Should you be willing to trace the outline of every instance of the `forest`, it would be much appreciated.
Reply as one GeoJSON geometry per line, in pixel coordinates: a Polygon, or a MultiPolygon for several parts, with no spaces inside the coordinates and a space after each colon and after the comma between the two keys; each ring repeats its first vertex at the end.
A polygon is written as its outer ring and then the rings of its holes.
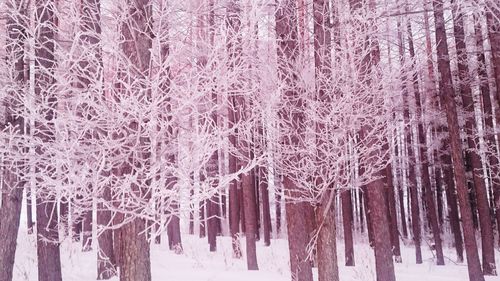
{"type": "Polygon", "coordinates": [[[322,281],[374,280],[379,281],[489,281],[498,280],[500,233],[500,0],[8,0],[0,0],[0,241],[0,281],[89,281],[94,280],[139,281],[255,280],[322,281]]]}

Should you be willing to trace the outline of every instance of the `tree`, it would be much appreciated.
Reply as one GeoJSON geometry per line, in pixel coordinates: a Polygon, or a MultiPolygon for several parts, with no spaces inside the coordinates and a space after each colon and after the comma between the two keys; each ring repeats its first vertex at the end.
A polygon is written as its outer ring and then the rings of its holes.
{"type": "MultiPolygon", "coordinates": [[[[121,45],[124,54],[129,61],[137,70],[129,68],[122,81],[126,82],[128,78],[143,79],[148,76],[149,65],[151,56],[150,51],[152,44],[152,3],[148,0],[127,0],[125,8],[125,18],[121,27],[121,31],[123,38],[121,45]],[[126,76],[131,74],[131,78],[126,76]]],[[[122,254],[120,264],[120,281],[125,281],[142,280],[146,281],[151,280],[151,274],[149,244],[146,237],[146,221],[139,217],[132,216],[121,228],[121,248],[122,254]]],[[[137,156],[133,156],[121,169],[124,176],[134,173],[142,173],[142,171],[134,171],[133,168],[141,168],[148,164],[145,160],[149,159],[149,155],[143,151],[137,156]],[[134,158],[139,156],[139,160],[134,158]]],[[[132,183],[130,187],[132,194],[142,195],[147,190],[145,175],[140,175],[144,178],[137,183],[132,183]]],[[[139,95],[143,95],[146,93],[141,92],[142,84],[135,85],[137,88],[128,89],[118,95],[139,95]]],[[[138,123],[133,122],[128,125],[130,130],[137,131],[142,129],[138,123]]],[[[138,144],[143,146],[146,142],[145,138],[140,138],[138,144]]],[[[131,67],[131,65],[125,65],[124,68],[131,67]]]]}
{"type": "Polygon", "coordinates": [[[452,160],[459,204],[462,221],[462,227],[464,235],[466,255],[468,263],[469,279],[477,281],[484,279],[479,260],[473,226],[471,208],[469,204],[467,186],[466,187],[465,169],[462,157],[462,152],[456,106],[453,96],[453,84],[451,75],[450,64],[443,11],[443,2],[435,0],[431,3],[433,4],[436,29],[437,54],[438,69],[441,75],[440,84],[440,93],[443,98],[448,126],[452,160]]]}
{"type": "Polygon", "coordinates": [[[26,4],[22,1],[9,1],[7,5],[8,9],[7,31],[8,35],[6,64],[13,87],[8,93],[9,97],[2,98],[6,111],[5,122],[2,126],[2,137],[10,150],[3,155],[2,170],[2,190],[0,214],[1,219],[0,226],[0,237],[4,237],[0,243],[0,280],[7,281],[12,281],[20,218],[23,195],[23,188],[26,183],[26,161],[22,155],[26,150],[19,138],[25,133],[26,124],[23,115],[24,108],[22,102],[25,98],[25,93],[27,86],[25,74],[24,53],[26,37],[26,4]]]}
{"type": "Polygon", "coordinates": [[[459,83],[462,100],[466,116],[465,130],[467,134],[467,142],[469,150],[465,153],[470,160],[472,168],[472,176],[477,199],[481,232],[483,273],[486,275],[496,275],[496,271],[494,247],[494,239],[486,185],[483,177],[484,172],[480,154],[476,151],[476,147],[479,143],[479,138],[473,135],[477,135],[479,130],[474,117],[474,103],[472,94],[472,90],[469,83],[469,73],[468,58],[465,41],[464,22],[463,13],[460,7],[452,0],[453,7],[452,11],[454,18],[454,36],[457,50],[459,83]]]}
{"type": "MultiPolygon", "coordinates": [[[[298,95],[296,88],[297,84],[297,77],[294,71],[294,63],[298,60],[297,15],[297,10],[295,1],[285,0],[287,1],[276,2],[277,6],[275,16],[278,65],[278,76],[280,81],[286,86],[286,90],[282,93],[283,97],[283,103],[288,106],[299,109],[302,109],[302,102],[298,95]]],[[[300,281],[313,281],[311,265],[307,258],[306,248],[309,241],[305,211],[307,208],[307,202],[293,201],[287,199],[285,204],[288,235],[288,240],[290,255],[290,266],[292,279],[300,281]]],[[[303,129],[304,115],[299,111],[287,111],[286,109],[279,113],[279,117],[286,122],[296,125],[294,129],[296,135],[285,138],[281,137],[284,142],[292,149],[300,145],[301,134],[303,134],[303,129]]],[[[283,185],[286,194],[288,198],[292,198],[298,194],[298,187],[288,175],[284,175],[283,185]]]]}

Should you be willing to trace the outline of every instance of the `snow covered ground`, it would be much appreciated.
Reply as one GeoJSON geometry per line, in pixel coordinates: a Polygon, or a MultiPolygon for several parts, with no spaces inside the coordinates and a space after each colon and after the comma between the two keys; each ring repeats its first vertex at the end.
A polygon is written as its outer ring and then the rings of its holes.
{"type": "MultiPolygon", "coordinates": [[[[230,238],[224,237],[218,237],[218,251],[214,253],[209,253],[207,240],[193,236],[183,235],[184,255],[177,255],[167,249],[166,237],[162,237],[162,245],[152,245],[151,250],[153,281],[162,281],[261,281],[289,281],[287,240],[281,239],[273,240],[271,247],[265,247],[259,241],[258,252],[259,271],[246,271],[246,261],[232,259],[230,238]]],[[[414,265],[414,250],[409,247],[403,247],[403,264],[396,264],[397,281],[468,281],[466,264],[454,264],[454,254],[452,249],[447,249],[445,254],[448,258],[446,266],[436,266],[432,259],[432,254],[428,249],[424,249],[424,263],[420,265],[414,265]]],[[[96,251],[81,253],[79,243],[70,243],[68,239],[62,243],[61,252],[63,281],[92,281],[96,279],[96,251]]],[[[25,228],[21,227],[18,240],[18,247],[14,272],[14,281],[37,281],[37,273],[35,239],[33,235],[28,235],[25,228]]],[[[357,246],[355,250],[356,266],[348,268],[344,266],[342,241],[338,241],[339,247],[338,251],[341,280],[357,280],[370,281],[375,279],[373,254],[370,248],[365,244],[357,246]]],[[[486,277],[488,281],[499,281],[500,277],[486,277]]],[[[497,262],[500,256],[497,251],[497,262]]]]}

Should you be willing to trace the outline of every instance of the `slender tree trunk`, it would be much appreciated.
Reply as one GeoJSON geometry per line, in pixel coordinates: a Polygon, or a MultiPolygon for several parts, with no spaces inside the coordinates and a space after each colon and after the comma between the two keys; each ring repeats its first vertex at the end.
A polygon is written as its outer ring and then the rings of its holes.
{"type": "Polygon", "coordinates": [[[270,246],[271,242],[270,238],[271,238],[272,227],[271,223],[270,206],[269,199],[268,184],[267,171],[268,171],[266,166],[259,166],[259,172],[260,178],[259,183],[261,192],[262,204],[262,213],[263,217],[262,222],[263,226],[264,244],[266,246],[270,246]]]}
{"type": "MultiPolygon", "coordinates": [[[[490,89],[488,81],[488,76],[486,62],[485,51],[483,45],[484,39],[482,35],[482,31],[480,21],[477,17],[474,18],[475,26],[474,25],[475,33],[477,53],[478,73],[481,93],[485,128],[485,138],[487,146],[491,152],[487,154],[488,166],[490,167],[491,183],[490,188],[493,191],[490,199],[494,201],[491,207],[495,214],[497,227],[497,234],[500,235],[500,209],[497,209],[495,202],[496,202],[496,198],[500,196],[500,185],[499,181],[494,179],[494,177],[500,174],[499,152],[496,145],[493,118],[493,104],[490,95],[490,89]]],[[[500,244],[500,238],[499,240],[499,246],[500,244]]]]}
{"type": "Polygon", "coordinates": [[[343,225],[344,238],[345,250],[345,266],[355,266],[353,238],[353,229],[352,231],[353,226],[352,207],[351,190],[345,190],[341,192],[342,211],[343,225]]]}
{"type": "MultiPolygon", "coordinates": [[[[23,188],[26,184],[25,180],[21,178],[27,174],[21,172],[23,161],[7,159],[10,155],[6,153],[3,158],[2,169],[2,182],[0,216],[0,237],[3,237],[0,241],[0,280],[5,281],[13,281],[13,272],[22,204],[23,188]]],[[[23,4],[23,1],[13,1],[7,4],[8,11],[7,28],[8,37],[7,42],[7,60],[9,63],[9,67],[8,71],[13,79],[12,83],[21,97],[26,89],[26,82],[28,77],[24,76],[25,71],[24,57],[25,29],[23,16],[26,16],[26,8],[23,4]]],[[[2,125],[2,129],[6,128],[13,129],[15,134],[25,134],[25,120],[21,117],[16,117],[12,111],[21,109],[23,105],[13,100],[7,100],[6,105],[6,123],[2,125]]],[[[26,150],[26,148],[20,147],[15,147],[14,150],[26,150]]],[[[11,95],[17,95],[15,92],[11,95]]]]}
{"type": "MultiPolygon", "coordinates": [[[[487,3],[486,16],[488,32],[491,50],[491,63],[493,67],[494,77],[496,88],[494,95],[496,99],[496,119],[497,129],[500,122],[500,9],[494,6],[494,1],[488,1],[487,3]]],[[[495,208],[497,224],[497,229],[499,237],[499,246],[500,244],[500,189],[499,185],[500,185],[498,178],[493,179],[495,188],[494,191],[495,208]]],[[[492,168],[497,171],[500,169],[498,163],[492,168]]],[[[494,176],[499,177],[497,172],[494,176]]]]}
{"type": "MultiPolygon", "coordinates": [[[[35,127],[37,130],[35,137],[40,139],[46,144],[54,141],[55,136],[53,120],[55,116],[54,108],[56,107],[57,99],[53,94],[49,93],[47,87],[54,83],[52,76],[55,65],[54,49],[55,43],[55,33],[53,25],[55,22],[55,17],[54,13],[55,5],[54,1],[50,0],[44,0],[35,2],[36,8],[35,24],[40,27],[36,39],[38,43],[35,46],[35,71],[35,93],[36,97],[39,101],[48,99],[49,103],[44,112],[46,123],[35,122],[35,127]]],[[[38,194],[43,188],[43,180],[37,177],[37,183],[38,189],[36,202],[37,246],[38,268],[38,281],[62,281],[58,229],[57,200],[52,196],[48,196],[44,199],[38,194]]],[[[53,167],[42,166],[43,164],[39,164],[36,168],[36,174],[46,171],[48,177],[53,177],[55,172],[53,167]]],[[[36,153],[40,156],[47,152],[41,147],[36,147],[36,153]]]]}
{"type": "Polygon", "coordinates": [[[465,169],[462,157],[462,153],[457,112],[454,98],[453,87],[445,28],[445,24],[443,12],[443,3],[437,0],[433,0],[434,13],[436,29],[437,55],[438,59],[438,68],[441,75],[440,86],[441,93],[446,110],[447,121],[449,130],[449,136],[452,155],[455,179],[460,207],[467,259],[469,274],[470,281],[483,281],[484,279],[479,259],[472,221],[471,210],[468,200],[468,196],[466,184],[465,169]]]}
{"type": "MultiPolygon", "coordinates": [[[[319,281],[339,280],[336,243],[335,198],[335,191],[329,188],[322,195],[316,210],[315,218],[316,224],[315,228],[318,236],[316,248],[317,252],[318,276],[319,281]]],[[[330,9],[328,1],[322,0],[313,0],[313,7],[314,29],[314,49],[316,89],[316,100],[323,106],[327,107],[331,101],[326,91],[329,87],[328,83],[326,79],[331,75],[331,60],[332,38],[330,15],[330,9]]],[[[320,163],[323,157],[321,150],[324,143],[321,138],[321,134],[328,130],[326,125],[320,123],[315,125],[318,136],[316,143],[317,149],[316,156],[320,163]]],[[[320,176],[316,181],[319,189],[324,184],[320,176]]],[[[345,165],[344,170],[347,170],[347,165],[345,165]]],[[[323,172],[319,169],[318,173],[323,172]]]]}
{"type": "Polygon", "coordinates": [[[476,144],[479,144],[479,137],[473,137],[478,135],[478,129],[474,115],[474,103],[472,95],[472,90],[469,83],[469,71],[467,53],[465,41],[464,23],[463,14],[459,7],[452,0],[452,11],[454,18],[454,34],[456,45],[458,60],[458,71],[461,94],[464,108],[467,115],[466,120],[465,130],[467,134],[467,141],[469,149],[467,153],[471,161],[473,181],[475,189],[481,231],[482,251],[482,259],[483,273],[486,275],[496,275],[496,271],[494,247],[494,239],[486,185],[483,176],[483,166],[480,156],[476,150],[476,144]]]}

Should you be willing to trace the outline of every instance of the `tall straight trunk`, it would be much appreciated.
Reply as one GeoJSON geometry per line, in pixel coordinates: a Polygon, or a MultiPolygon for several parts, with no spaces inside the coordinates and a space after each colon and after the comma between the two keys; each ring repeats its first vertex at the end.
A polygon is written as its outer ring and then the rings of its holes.
{"type": "MultiPolygon", "coordinates": [[[[442,148],[441,156],[439,158],[436,150],[433,154],[435,163],[441,163],[441,168],[443,172],[443,177],[446,188],[445,190],[449,212],[450,223],[454,237],[455,246],[457,254],[458,261],[463,262],[463,242],[459,224],[458,209],[455,188],[451,163],[451,158],[447,139],[444,139],[441,144],[442,148]]],[[[436,85],[432,52],[431,34],[428,13],[424,12],[424,24],[426,43],[427,71],[427,76],[428,80],[425,87],[432,97],[432,105],[436,111],[440,109],[440,104],[441,98],[436,88],[436,85]]],[[[440,133],[446,133],[446,128],[442,126],[433,129],[440,133]]],[[[424,4],[427,10],[427,3],[424,4]]]]}
{"type": "Polygon", "coordinates": [[[247,270],[258,270],[257,258],[256,251],[256,235],[257,227],[256,223],[257,221],[255,216],[256,212],[256,201],[254,187],[254,180],[251,173],[241,175],[242,177],[243,207],[245,210],[245,227],[247,262],[247,270]]]}
{"type": "MultiPolygon", "coordinates": [[[[270,246],[271,242],[270,238],[271,238],[272,227],[271,222],[270,208],[269,195],[268,186],[267,167],[264,165],[259,167],[259,186],[261,195],[262,205],[262,222],[263,226],[264,246],[270,246]]],[[[261,136],[264,137],[264,135],[261,136]]]]}
{"type": "MultiPolygon", "coordinates": [[[[236,178],[229,183],[229,224],[231,237],[232,241],[233,257],[238,259],[242,257],[241,247],[239,237],[240,221],[242,205],[240,203],[238,184],[236,178]]],[[[234,0],[229,2],[229,6],[227,12],[227,25],[229,26],[228,47],[229,54],[231,57],[231,62],[230,67],[233,68],[236,64],[240,62],[241,52],[241,39],[239,36],[239,31],[241,26],[239,1],[234,0]]],[[[228,122],[229,130],[233,132],[228,137],[230,144],[233,149],[237,148],[237,130],[236,125],[239,120],[236,108],[237,103],[235,95],[229,97],[228,116],[228,122]]],[[[238,168],[238,161],[235,155],[229,152],[228,166],[229,174],[233,174],[237,172],[238,168]]],[[[237,85],[234,86],[235,90],[237,89],[237,85]]]]}
{"type": "Polygon", "coordinates": [[[472,95],[472,90],[469,83],[469,74],[468,59],[465,40],[464,23],[463,14],[460,8],[456,4],[454,0],[452,0],[452,11],[454,18],[454,36],[457,50],[459,83],[464,110],[467,115],[466,120],[465,129],[467,136],[468,149],[467,153],[471,161],[473,181],[475,190],[479,215],[479,221],[481,230],[482,252],[482,259],[483,273],[486,275],[496,275],[496,271],[494,247],[494,239],[486,185],[483,176],[483,167],[481,158],[476,149],[476,144],[479,144],[479,138],[473,136],[477,136],[479,129],[475,120],[474,103],[472,95]]]}
{"type": "MultiPolygon", "coordinates": [[[[141,75],[148,76],[150,68],[152,41],[153,35],[151,30],[153,19],[152,2],[149,0],[127,0],[128,17],[121,25],[121,31],[123,39],[120,46],[126,58],[136,67],[141,71],[141,75]]],[[[121,227],[121,239],[120,281],[134,281],[136,280],[151,281],[150,251],[146,231],[146,222],[143,218],[135,217],[121,227]]],[[[131,188],[135,194],[146,194],[147,184],[144,175],[140,175],[141,179],[138,184],[134,184],[131,188]]],[[[124,175],[133,173],[131,164],[127,163],[123,169],[124,175]]],[[[147,161],[150,157],[147,151],[141,151],[141,155],[136,157],[141,157],[143,161],[147,161]]],[[[139,141],[142,146],[149,141],[142,138],[139,141]]],[[[138,130],[137,125],[130,125],[132,130],[138,130]]],[[[125,94],[136,95],[139,93],[133,92],[128,92],[128,94],[126,89],[125,94]]],[[[130,71],[128,75],[134,75],[134,71],[130,71]]],[[[136,159],[129,159],[130,162],[136,159]]],[[[143,165],[150,165],[147,162],[143,165]]],[[[130,77],[132,80],[136,77],[130,77]]]]}
{"type": "Polygon", "coordinates": [[[386,168],[385,175],[386,173],[386,200],[388,213],[388,217],[390,228],[390,235],[392,247],[393,254],[395,262],[402,263],[401,251],[400,246],[398,226],[397,220],[396,205],[395,194],[394,190],[392,170],[392,166],[389,164],[386,168]]]}
{"type": "MultiPolygon", "coordinates": [[[[415,165],[417,161],[415,156],[414,147],[412,140],[412,127],[409,123],[410,117],[410,112],[408,98],[409,93],[405,83],[406,83],[406,75],[404,75],[402,79],[403,102],[404,106],[403,119],[405,125],[404,129],[406,142],[406,146],[408,158],[408,176],[410,195],[410,204],[413,239],[415,245],[416,255],[416,263],[418,264],[422,263],[421,248],[420,211],[418,193],[418,188],[416,178],[416,169],[415,165]]],[[[398,21],[398,31],[399,53],[401,63],[403,67],[405,63],[404,43],[401,23],[398,21]]]]}
{"type": "Polygon", "coordinates": [[[351,190],[345,190],[341,192],[341,200],[342,212],[343,228],[345,249],[345,266],[355,266],[353,238],[353,228],[352,205],[351,190]]]}
{"type": "MultiPolygon", "coordinates": [[[[494,78],[496,86],[496,92],[495,94],[496,98],[497,106],[500,106],[500,42],[500,7],[497,5],[495,5],[495,1],[486,1],[486,16],[488,32],[490,42],[492,63],[494,71],[494,78]]],[[[500,110],[497,110],[497,121],[500,120],[500,110]]],[[[500,207],[500,202],[497,202],[497,207],[500,207]]]]}
{"type": "MultiPolygon", "coordinates": [[[[35,137],[40,139],[43,143],[48,144],[54,141],[55,137],[55,130],[53,121],[55,117],[54,110],[56,106],[57,100],[53,93],[49,93],[48,87],[54,83],[52,76],[55,66],[55,58],[54,54],[55,44],[55,32],[53,28],[55,21],[55,13],[54,15],[55,3],[51,0],[44,0],[35,2],[36,8],[35,25],[40,27],[36,41],[39,43],[35,45],[35,71],[35,92],[36,97],[39,101],[47,99],[49,102],[43,113],[47,123],[34,122],[36,131],[35,137]]],[[[48,196],[43,198],[37,193],[36,206],[37,244],[38,272],[38,281],[62,281],[58,229],[57,200],[52,196],[48,196]]],[[[53,167],[49,167],[45,164],[38,164],[35,170],[37,174],[47,170],[47,177],[53,177],[55,172],[53,167]]],[[[35,152],[39,155],[46,153],[43,147],[37,147],[35,152]]],[[[42,189],[44,184],[42,179],[37,178],[37,188],[42,189]]]]}
{"type": "MultiPolygon", "coordinates": [[[[500,124],[500,8],[494,4],[494,1],[487,1],[486,16],[488,32],[491,50],[491,62],[493,69],[494,79],[496,87],[496,91],[494,95],[496,99],[496,125],[500,124]]],[[[500,235],[500,213],[500,189],[497,178],[492,182],[496,182],[494,192],[495,208],[497,224],[497,231],[500,238],[500,235]]],[[[493,169],[498,169],[498,162],[493,169]]],[[[500,245],[500,239],[499,237],[499,243],[500,245]]]]}
{"type": "Polygon", "coordinates": [[[175,202],[172,202],[171,208],[174,210],[169,214],[167,227],[169,250],[173,251],[177,254],[183,253],[182,240],[180,226],[179,207],[179,203],[175,202]]]}
{"type": "Polygon", "coordinates": [[[25,191],[26,189],[26,204],[27,226],[28,234],[32,234],[33,232],[33,225],[34,227],[33,216],[32,197],[31,189],[31,185],[32,184],[28,183],[26,185],[25,191]]]}
{"type": "MultiPolygon", "coordinates": [[[[488,77],[485,53],[483,44],[484,40],[481,27],[480,20],[475,17],[474,22],[475,38],[477,55],[476,57],[478,64],[478,73],[482,100],[485,129],[485,137],[486,143],[491,152],[487,156],[488,165],[490,168],[490,175],[498,175],[500,172],[499,152],[496,145],[494,130],[495,130],[493,120],[493,103],[490,94],[490,87],[488,81],[488,77]]],[[[500,184],[498,180],[491,180],[490,190],[492,189],[493,196],[489,196],[492,201],[493,199],[492,209],[495,213],[498,235],[500,235],[500,208],[497,209],[495,202],[500,195],[500,184]]],[[[500,246],[500,238],[498,241],[500,246]]]]}
{"type": "MultiPolygon", "coordinates": [[[[0,216],[0,238],[0,269],[0,280],[5,281],[12,281],[15,257],[23,196],[23,188],[26,184],[25,180],[21,178],[27,174],[22,172],[22,161],[8,159],[9,153],[3,156],[2,171],[2,182],[0,216]]],[[[11,1],[7,6],[9,13],[7,13],[7,31],[8,35],[6,52],[9,65],[8,71],[13,79],[12,84],[16,86],[13,88],[20,93],[12,93],[13,96],[18,95],[23,96],[23,92],[26,88],[27,77],[24,76],[25,70],[24,58],[25,30],[25,20],[21,18],[26,15],[26,8],[23,4],[23,1],[11,1]]],[[[22,109],[23,105],[16,101],[7,99],[5,102],[6,109],[5,124],[2,124],[2,129],[6,128],[13,129],[13,133],[17,135],[21,135],[25,133],[25,120],[21,117],[16,117],[12,111],[22,109]]],[[[20,151],[26,152],[26,148],[20,147],[14,147],[12,153],[20,151]]]]}
{"type": "MultiPolygon", "coordinates": [[[[314,229],[319,232],[316,247],[317,251],[318,277],[318,281],[339,280],[336,243],[335,198],[335,191],[329,187],[322,195],[319,203],[316,209],[316,216],[315,220],[317,225],[314,229]]],[[[329,87],[328,82],[326,80],[331,74],[331,58],[332,40],[330,16],[330,7],[328,1],[322,0],[313,0],[313,7],[314,29],[314,53],[315,65],[316,87],[316,99],[320,104],[321,107],[328,107],[331,100],[326,91],[329,87]]],[[[318,147],[316,156],[320,163],[324,156],[321,152],[321,147],[325,144],[320,135],[329,130],[325,124],[316,124],[316,129],[318,136],[316,143],[318,147]]],[[[324,184],[320,177],[317,181],[318,189],[324,184]]],[[[344,170],[347,170],[347,165],[344,165],[344,170]]]]}
{"type": "Polygon", "coordinates": [[[378,179],[368,184],[367,188],[368,196],[368,206],[371,216],[373,232],[374,232],[374,245],[377,281],[395,281],[395,275],[390,240],[386,237],[390,237],[389,228],[389,222],[387,216],[385,207],[386,205],[384,193],[384,179],[378,179]]]}
{"type": "Polygon", "coordinates": [[[282,195],[281,197],[282,189],[282,184],[281,177],[276,173],[276,169],[274,169],[275,173],[274,172],[275,179],[274,184],[275,188],[274,193],[275,191],[275,226],[276,230],[277,238],[280,236],[281,232],[281,228],[282,224],[281,225],[282,217],[281,209],[282,199],[282,195]]]}
{"type": "MultiPolygon", "coordinates": [[[[286,90],[282,94],[284,104],[298,108],[302,108],[302,102],[298,98],[299,94],[295,88],[297,76],[291,74],[294,62],[299,58],[299,45],[297,33],[297,7],[295,1],[291,0],[285,0],[280,2],[276,1],[275,26],[277,46],[278,70],[278,77],[282,84],[287,85],[286,90]]],[[[303,211],[310,208],[309,203],[289,200],[285,201],[286,218],[288,233],[288,241],[290,260],[290,271],[293,280],[302,281],[313,281],[311,262],[307,260],[307,246],[309,242],[308,212],[303,211]]],[[[302,128],[304,120],[303,114],[286,108],[279,112],[279,118],[283,118],[286,123],[293,124],[295,131],[295,135],[283,137],[283,141],[287,144],[295,147],[299,147],[299,137],[304,134],[302,128]]],[[[294,197],[299,188],[288,175],[284,174],[283,186],[286,196],[294,197]]]]}
{"type": "Polygon", "coordinates": [[[483,281],[484,277],[482,272],[478,254],[478,250],[475,238],[471,209],[468,198],[468,193],[466,183],[465,169],[462,156],[462,151],[456,105],[453,97],[454,95],[450,64],[443,11],[443,2],[436,0],[432,0],[436,29],[436,37],[437,47],[438,67],[441,77],[439,85],[443,103],[446,109],[446,114],[449,131],[449,136],[454,172],[455,179],[460,207],[467,259],[470,281],[483,281]]]}
{"type": "MultiPolygon", "coordinates": [[[[431,183],[429,171],[429,162],[427,152],[427,146],[422,114],[422,108],[418,80],[418,74],[415,72],[412,76],[416,107],[416,114],[418,130],[417,131],[420,150],[419,153],[420,159],[419,159],[422,177],[422,186],[424,190],[424,199],[426,204],[428,216],[431,226],[436,254],[436,265],[444,265],[444,259],[442,245],[442,241],[440,235],[441,232],[439,226],[435,204],[431,183]]],[[[412,36],[411,23],[407,22],[407,27],[409,43],[410,57],[414,60],[415,54],[412,36]]]]}

